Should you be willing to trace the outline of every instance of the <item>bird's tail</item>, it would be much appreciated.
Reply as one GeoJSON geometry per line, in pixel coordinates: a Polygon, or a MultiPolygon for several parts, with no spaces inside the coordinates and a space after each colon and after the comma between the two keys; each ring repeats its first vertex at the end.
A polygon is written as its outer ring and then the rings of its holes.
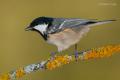
{"type": "Polygon", "coordinates": [[[104,24],[109,23],[117,20],[104,20],[102,21],[97,21],[92,24],[88,25],[89,26],[94,26],[104,24]]]}
{"type": "Polygon", "coordinates": [[[105,20],[103,21],[97,21],[96,25],[97,24],[104,24],[109,23],[117,20],[105,20]]]}

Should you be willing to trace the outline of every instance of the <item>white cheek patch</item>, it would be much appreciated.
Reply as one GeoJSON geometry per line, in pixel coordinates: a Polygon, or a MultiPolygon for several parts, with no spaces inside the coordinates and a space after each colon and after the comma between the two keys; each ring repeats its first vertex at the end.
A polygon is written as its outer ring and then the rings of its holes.
{"type": "Polygon", "coordinates": [[[42,25],[38,25],[34,27],[34,28],[42,33],[46,31],[46,29],[48,26],[48,24],[40,24],[42,25]]]}

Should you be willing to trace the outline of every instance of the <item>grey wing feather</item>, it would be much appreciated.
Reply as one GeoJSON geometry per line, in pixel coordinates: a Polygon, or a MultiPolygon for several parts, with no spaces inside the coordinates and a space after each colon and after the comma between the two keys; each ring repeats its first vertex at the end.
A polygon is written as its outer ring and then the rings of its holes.
{"type": "Polygon", "coordinates": [[[54,18],[54,22],[53,20],[51,27],[50,25],[47,31],[48,34],[53,34],[60,31],[62,29],[59,29],[60,26],[64,21],[66,19],[62,18],[54,18]]]}
{"type": "Polygon", "coordinates": [[[113,22],[111,21],[117,21],[115,20],[108,20],[98,21],[94,19],[78,19],[72,18],[74,19],[68,19],[64,20],[60,26],[59,25],[59,29],[72,28],[79,28],[87,26],[87,27],[90,26],[88,27],[102,24],[113,22]]]}
{"type": "Polygon", "coordinates": [[[59,27],[59,29],[70,28],[75,28],[80,27],[83,26],[81,27],[86,26],[90,24],[96,23],[96,21],[94,20],[80,19],[66,19],[68,20],[64,20],[64,21],[59,27]]]}
{"type": "Polygon", "coordinates": [[[52,33],[50,34],[54,33],[59,32],[67,28],[71,28],[74,29],[78,28],[82,28],[86,26],[90,26],[102,24],[111,22],[112,21],[114,20],[107,20],[101,21],[97,21],[94,19],[86,19],[72,18],[54,18],[54,20],[52,24],[53,25],[49,27],[48,33],[52,33]]]}
{"type": "Polygon", "coordinates": [[[49,28],[48,33],[52,34],[53,33],[59,32],[64,29],[67,28],[72,28],[79,27],[84,25],[91,24],[93,22],[95,22],[91,19],[89,20],[85,19],[71,18],[54,18],[54,20],[52,24],[53,25],[48,28],[48,30],[49,28]]]}

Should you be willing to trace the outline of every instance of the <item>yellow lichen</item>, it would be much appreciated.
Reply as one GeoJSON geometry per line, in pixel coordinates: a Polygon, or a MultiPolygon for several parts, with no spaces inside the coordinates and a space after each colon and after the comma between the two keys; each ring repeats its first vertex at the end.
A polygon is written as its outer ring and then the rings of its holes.
{"type": "Polygon", "coordinates": [[[18,68],[20,69],[16,70],[16,77],[20,78],[21,77],[24,75],[25,75],[25,73],[23,69],[24,68],[18,68]]]}
{"type": "Polygon", "coordinates": [[[0,80],[10,80],[10,75],[8,74],[3,74],[5,75],[0,75],[0,80]]]}
{"type": "Polygon", "coordinates": [[[66,55],[64,56],[55,56],[53,60],[49,60],[47,64],[46,63],[46,68],[49,70],[51,70],[64,64],[68,64],[69,63],[71,59],[70,60],[70,56],[66,55]]]}
{"type": "Polygon", "coordinates": [[[87,52],[84,56],[84,58],[85,60],[95,58],[99,58],[108,57],[112,55],[114,51],[115,52],[120,51],[120,45],[113,45],[115,46],[110,46],[102,47],[97,49],[93,49],[87,52]]]}

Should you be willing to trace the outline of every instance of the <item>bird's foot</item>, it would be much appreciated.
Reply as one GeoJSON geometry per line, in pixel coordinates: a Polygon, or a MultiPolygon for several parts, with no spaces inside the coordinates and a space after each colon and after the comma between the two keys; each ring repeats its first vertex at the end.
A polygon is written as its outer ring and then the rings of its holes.
{"type": "Polygon", "coordinates": [[[50,57],[51,55],[50,60],[54,60],[56,52],[55,54],[55,52],[51,52],[50,57]]]}
{"type": "Polygon", "coordinates": [[[78,52],[79,51],[75,50],[75,59],[77,63],[79,57],[78,52]]]}

